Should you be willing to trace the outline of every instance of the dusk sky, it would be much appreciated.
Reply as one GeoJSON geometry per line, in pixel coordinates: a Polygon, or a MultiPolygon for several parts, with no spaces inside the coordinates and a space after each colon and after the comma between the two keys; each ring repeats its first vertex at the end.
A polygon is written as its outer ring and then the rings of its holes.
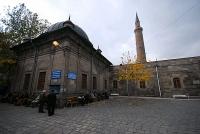
{"type": "Polygon", "coordinates": [[[133,56],[136,54],[134,29],[135,27],[135,14],[138,13],[141,25],[143,28],[143,33],[147,58],[149,60],[153,61],[157,58],[159,60],[179,58],[187,57],[200,56],[200,0],[0,0],[0,13],[3,14],[5,9],[9,6],[13,7],[19,3],[25,3],[28,9],[39,14],[40,18],[48,20],[51,24],[58,22],[67,20],[70,13],[72,22],[80,26],[87,34],[90,40],[96,49],[99,46],[102,51],[102,54],[107,58],[115,65],[120,63],[121,57],[123,52],[130,51],[133,56]]]}

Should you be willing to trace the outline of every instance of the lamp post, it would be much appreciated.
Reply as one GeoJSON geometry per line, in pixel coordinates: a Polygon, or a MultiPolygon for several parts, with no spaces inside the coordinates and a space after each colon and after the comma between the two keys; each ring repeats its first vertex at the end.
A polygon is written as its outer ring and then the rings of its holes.
{"type": "Polygon", "coordinates": [[[156,61],[156,66],[155,64],[156,72],[157,81],[159,92],[160,98],[162,94],[161,93],[160,82],[159,78],[158,69],[157,58],[156,61]]]}
{"type": "MultiPolygon", "coordinates": [[[[128,80],[128,74],[127,76],[128,70],[127,71],[128,62],[125,66],[127,67],[125,67],[126,81],[126,86],[127,96],[129,96],[129,92],[128,85],[129,81],[128,80]]],[[[123,57],[121,57],[122,61],[122,65],[121,63],[120,66],[123,66],[124,61],[123,63],[123,57]]]]}
{"type": "Polygon", "coordinates": [[[60,107],[64,107],[64,101],[63,103],[64,99],[63,101],[64,96],[63,93],[64,93],[65,85],[65,77],[66,63],[65,52],[65,48],[64,50],[63,46],[61,46],[59,42],[55,40],[55,41],[52,42],[52,44],[54,47],[58,47],[62,49],[64,58],[64,65],[63,78],[63,82],[62,89],[59,94],[60,94],[60,107]]]}
{"type": "Polygon", "coordinates": [[[52,43],[54,47],[58,47],[62,49],[64,58],[64,68],[63,75],[64,73],[63,77],[64,75],[63,84],[63,89],[65,86],[65,75],[66,63],[65,54],[65,50],[60,44],[58,41],[53,41],[52,43]]]}
{"type": "Polygon", "coordinates": [[[127,64],[126,66],[126,78],[127,76],[126,83],[127,95],[128,97],[129,95],[128,83],[129,83],[127,75],[127,64]]]}

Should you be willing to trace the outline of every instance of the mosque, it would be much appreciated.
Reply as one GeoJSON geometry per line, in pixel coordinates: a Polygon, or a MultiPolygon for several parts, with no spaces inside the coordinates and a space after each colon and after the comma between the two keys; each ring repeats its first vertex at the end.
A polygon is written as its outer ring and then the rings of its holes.
{"type": "Polygon", "coordinates": [[[136,13],[135,30],[136,47],[137,55],[137,61],[145,64],[145,66],[153,71],[150,80],[146,81],[129,82],[129,89],[127,90],[127,85],[125,81],[118,80],[117,73],[120,67],[120,65],[113,66],[111,62],[102,55],[100,49],[95,49],[89,39],[86,33],[78,26],[71,21],[70,18],[66,21],[56,23],[49,27],[47,31],[36,38],[27,40],[13,48],[17,55],[17,67],[14,79],[12,85],[13,90],[31,93],[43,90],[54,89],[57,93],[64,92],[68,93],[81,92],[85,93],[91,91],[106,91],[117,92],[121,95],[154,96],[172,97],[172,95],[179,94],[194,96],[200,95],[200,56],[176,59],[147,62],[146,59],[145,49],[142,29],[139,19],[136,13]]]}
{"type": "Polygon", "coordinates": [[[103,56],[100,49],[95,49],[89,39],[86,33],[78,26],[73,23],[69,17],[69,20],[61,22],[56,23],[49,27],[47,31],[36,38],[29,40],[24,41],[22,44],[18,45],[13,48],[17,55],[17,67],[15,77],[12,88],[17,91],[21,91],[31,93],[43,90],[53,89],[57,92],[65,92],[69,93],[78,92],[87,92],[91,90],[109,90],[109,68],[112,63],[103,56]]]}

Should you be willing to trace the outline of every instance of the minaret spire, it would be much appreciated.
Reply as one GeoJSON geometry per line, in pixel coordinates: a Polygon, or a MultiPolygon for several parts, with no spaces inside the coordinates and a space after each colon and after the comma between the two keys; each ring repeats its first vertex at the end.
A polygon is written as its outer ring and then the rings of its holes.
{"type": "Polygon", "coordinates": [[[140,21],[138,17],[137,12],[136,11],[136,16],[135,25],[136,27],[140,27],[140,21]]]}
{"type": "Polygon", "coordinates": [[[139,63],[143,63],[146,62],[146,55],[145,50],[143,36],[143,32],[142,34],[143,29],[140,25],[140,22],[136,11],[135,29],[134,32],[135,32],[136,46],[137,56],[137,60],[135,60],[139,63]]]}
{"type": "Polygon", "coordinates": [[[136,11],[136,22],[138,20],[139,22],[139,19],[136,11]]]}

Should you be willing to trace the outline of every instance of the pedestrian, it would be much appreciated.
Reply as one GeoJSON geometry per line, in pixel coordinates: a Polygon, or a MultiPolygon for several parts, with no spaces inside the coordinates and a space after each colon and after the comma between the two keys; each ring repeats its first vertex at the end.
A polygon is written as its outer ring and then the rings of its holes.
{"type": "Polygon", "coordinates": [[[45,97],[46,90],[43,90],[39,97],[39,113],[45,113],[44,110],[44,105],[46,101],[46,95],[45,97]]]}
{"type": "Polygon", "coordinates": [[[54,115],[55,105],[56,107],[56,93],[55,95],[54,90],[50,90],[52,91],[48,94],[47,98],[48,110],[48,116],[54,115]]]}

